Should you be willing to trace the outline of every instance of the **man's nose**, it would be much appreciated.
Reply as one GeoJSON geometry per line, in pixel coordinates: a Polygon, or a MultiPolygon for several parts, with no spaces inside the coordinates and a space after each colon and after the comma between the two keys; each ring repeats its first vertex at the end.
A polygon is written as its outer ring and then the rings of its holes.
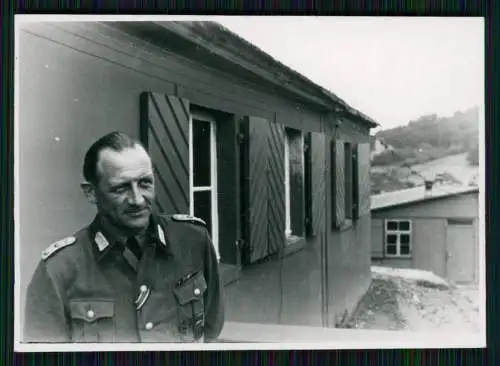
{"type": "Polygon", "coordinates": [[[144,204],[145,200],[142,194],[142,191],[141,191],[136,183],[133,183],[132,185],[130,199],[130,203],[139,206],[144,204]]]}

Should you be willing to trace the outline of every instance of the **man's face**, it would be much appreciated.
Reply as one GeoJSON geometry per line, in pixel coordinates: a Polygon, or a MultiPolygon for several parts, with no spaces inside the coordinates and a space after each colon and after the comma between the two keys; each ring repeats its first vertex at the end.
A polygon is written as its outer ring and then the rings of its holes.
{"type": "Polygon", "coordinates": [[[99,179],[97,184],[94,188],[95,194],[95,202],[100,213],[105,217],[118,229],[126,231],[137,231],[147,227],[151,213],[155,196],[153,168],[150,158],[144,149],[137,144],[134,148],[128,148],[118,152],[111,149],[105,149],[100,152],[97,168],[99,179]]]}

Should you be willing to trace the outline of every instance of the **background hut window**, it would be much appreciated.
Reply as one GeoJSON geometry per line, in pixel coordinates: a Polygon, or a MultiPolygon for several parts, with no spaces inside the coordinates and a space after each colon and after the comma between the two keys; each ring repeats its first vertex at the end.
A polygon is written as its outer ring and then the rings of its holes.
{"type": "Polygon", "coordinates": [[[286,223],[285,232],[287,237],[294,236],[304,236],[305,201],[304,192],[304,138],[302,132],[294,129],[286,128],[285,133],[285,155],[284,159],[285,171],[285,205],[286,223]]]}
{"type": "Polygon", "coordinates": [[[410,220],[395,220],[391,219],[385,221],[385,253],[387,257],[411,257],[411,240],[412,226],[410,220]]]}
{"type": "Polygon", "coordinates": [[[190,123],[190,187],[190,214],[198,217],[204,220],[207,224],[218,257],[220,257],[219,252],[219,244],[217,194],[217,172],[216,139],[216,125],[215,121],[211,116],[197,113],[192,115],[190,123]]]}

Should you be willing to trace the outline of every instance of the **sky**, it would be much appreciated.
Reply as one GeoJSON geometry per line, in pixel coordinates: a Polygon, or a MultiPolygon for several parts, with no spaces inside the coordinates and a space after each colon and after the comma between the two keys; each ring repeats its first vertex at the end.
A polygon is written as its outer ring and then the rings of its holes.
{"type": "Polygon", "coordinates": [[[315,83],[331,91],[350,105],[371,117],[385,129],[403,125],[422,116],[435,113],[440,116],[450,116],[455,113],[484,103],[484,24],[482,18],[452,18],[312,17],[217,17],[217,21],[286,65],[302,74],[315,83]]]}

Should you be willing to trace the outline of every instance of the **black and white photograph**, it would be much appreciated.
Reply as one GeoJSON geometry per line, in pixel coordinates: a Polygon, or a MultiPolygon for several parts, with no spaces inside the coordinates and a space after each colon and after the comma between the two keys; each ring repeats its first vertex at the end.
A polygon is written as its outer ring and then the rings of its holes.
{"type": "Polygon", "coordinates": [[[15,348],[16,352],[263,349],[474,348],[486,346],[484,203],[484,19],[443,17],[144,16],[15,15],[15,209],[15,348]]]}

